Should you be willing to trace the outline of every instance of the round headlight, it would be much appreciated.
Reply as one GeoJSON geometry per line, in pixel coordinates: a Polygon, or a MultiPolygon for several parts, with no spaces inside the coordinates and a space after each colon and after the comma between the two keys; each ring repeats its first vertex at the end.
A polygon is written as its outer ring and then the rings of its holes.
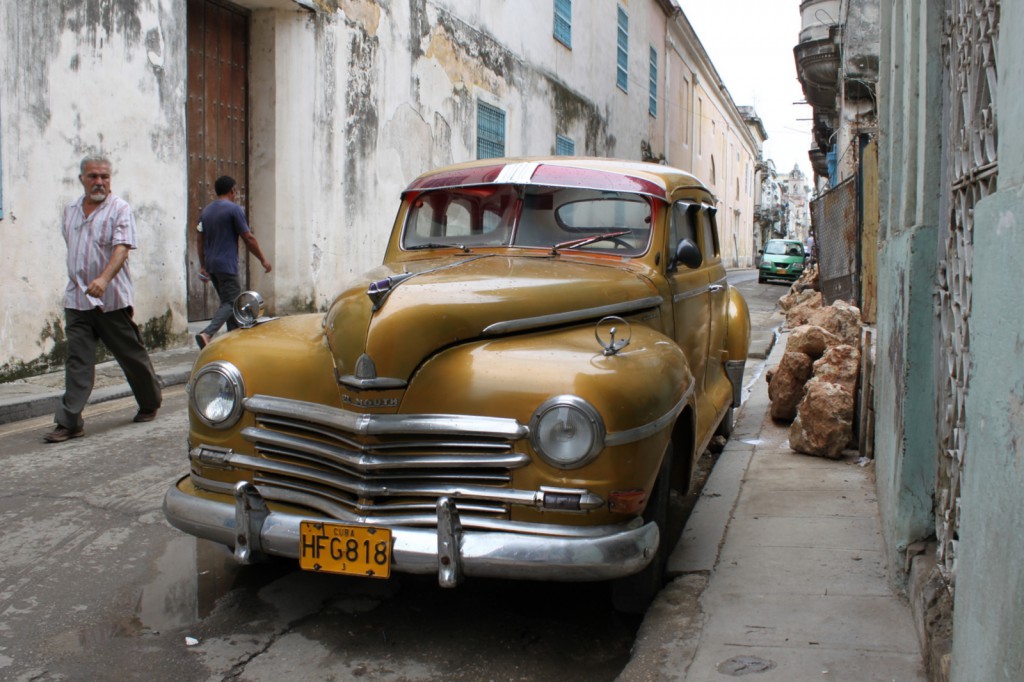
{"type": "Polygon", "coordinates": [[[558,396],[543,403],[532,416],[530,427],[531,443],[536,451],[551,465],[564,469],[580,467],[592,460],[604,447],[605,428],[602,420],[596,409],[586,401],[574,396],[558,396]]]}
{"type": "Polygon", "coordinates": [[[252,327],[262,315],[264,311],[264,301],[258,292],[254,291],[245,291],[238,295],[233,304],[233,313],[235,320],[240,327],[247,328],[252,327]]]}
{"type": "Polygon", "coordinates": [[[199,370],[191,386],[191,401],[193,409],[202,422],[214,428],[227,428],[236,423],[242,412],[245,392],[241,374],[235,366],[227,362],[219,361],[207,365],[199,370]]]}

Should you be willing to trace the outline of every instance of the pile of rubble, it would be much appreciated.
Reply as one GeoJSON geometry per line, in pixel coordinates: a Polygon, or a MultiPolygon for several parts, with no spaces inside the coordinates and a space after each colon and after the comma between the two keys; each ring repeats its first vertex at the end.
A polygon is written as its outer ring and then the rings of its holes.
{"type": "Polygon", "coordinates": [[[858,308],[841,301],[823,307],[816,268],[810,268],[779,301],[790,331],[781,364],[766,372],[772,419],[791,423],[789,441],[794,451],[838,460],[844,450],[855,445],[854,438],[855,407],[861,362],[861,314],[858,308]]]}

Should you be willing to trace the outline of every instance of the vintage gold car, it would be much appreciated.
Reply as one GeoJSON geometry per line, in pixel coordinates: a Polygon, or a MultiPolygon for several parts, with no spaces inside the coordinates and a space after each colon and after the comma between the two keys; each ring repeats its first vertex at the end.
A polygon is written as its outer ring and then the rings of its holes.
{"type": "Polygon", "coordinates": [[[404,189],[383,265],[344,289],[325,313],[263,319],[259,294],[246,291],[235,304],[240,328],[207,345],[193,368],[189,384],[188,474],[165,494],[167,520],[187,533],[228,545],[242,563],[273,555],[295,559],[303,569],[383,578],[394,572],[437,574],[442,585],[454,586],[467,576],[573,581],[609,581],[620,609],[642,610],[660,587],[666,555],[671,550],[672,492],[686,493],[696,462],[716,432],[727,436],[739,398],[749,338],[749,312],[740,292],[729,286],[719,252],[713,195],[692,175],[663,165],[613,160],[557,157],[540,159],[488,159],[427,172],[404,189]]]}

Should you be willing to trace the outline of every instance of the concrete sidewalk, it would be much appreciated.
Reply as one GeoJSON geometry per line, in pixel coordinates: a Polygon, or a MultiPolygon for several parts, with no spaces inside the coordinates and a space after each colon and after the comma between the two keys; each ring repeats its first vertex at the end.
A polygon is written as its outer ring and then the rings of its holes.
{"type": "MultiPolygon", "coordinates": [[[[53,414],[62,398],[64,389],[64,371],[52,372],[9,382],[0,382],[0,424],[53,414]]],[[[186,383],[199,350],[193,341],[188,347],[150,353],[155,370],[165,387],[186,383]]],[[[95,385],[88,404],[90,405],[133,395],[122,372],[114,360],[97,364],[95,385]]],[[[206,323],[192,323],[189,328],[190,341],[206,323]]]]}
{"type": "MultiPolygon", "coordinates": [[[[752,674],[761,682],[926,680],[923,660],[907,600],[894,592],[887,581],[872,463],[852,454],[836,461],[802,455],[788,449],[788,428],[770,419],[766,380],[757,375],[739,412],[735,431],[717,462],[668,565],[674,579],[661,593],[644,618],[630,662],[619,678],[622,682],[665,680],[707,682],[752,674]]],[[[788,336],[783,333],[767,358],[767,367],[778,365],[788,336]]]]}

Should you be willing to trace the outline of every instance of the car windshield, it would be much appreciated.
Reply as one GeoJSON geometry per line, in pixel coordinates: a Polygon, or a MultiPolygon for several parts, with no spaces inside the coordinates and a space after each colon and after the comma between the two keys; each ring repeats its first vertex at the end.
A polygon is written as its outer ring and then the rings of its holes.
{"type": "Polygon", "coordinates": [[[790,243],[778,241],[769,241],[765,248],[765,254],[772,255],[804,256],[804,251],[802,246],[796,243],[790,243]]]}
{"type": "Polygon", "coordinates": [[[404,249],[457,248],[507,246],[612,253],[625,256],[636,256],[646,252],[650,238],[652,211],[651,200],[645,196],[631,193],[577,188],[511,185],[487,185],[483,186],[428,190],[412,198],[402,240],[404,249]]]}

